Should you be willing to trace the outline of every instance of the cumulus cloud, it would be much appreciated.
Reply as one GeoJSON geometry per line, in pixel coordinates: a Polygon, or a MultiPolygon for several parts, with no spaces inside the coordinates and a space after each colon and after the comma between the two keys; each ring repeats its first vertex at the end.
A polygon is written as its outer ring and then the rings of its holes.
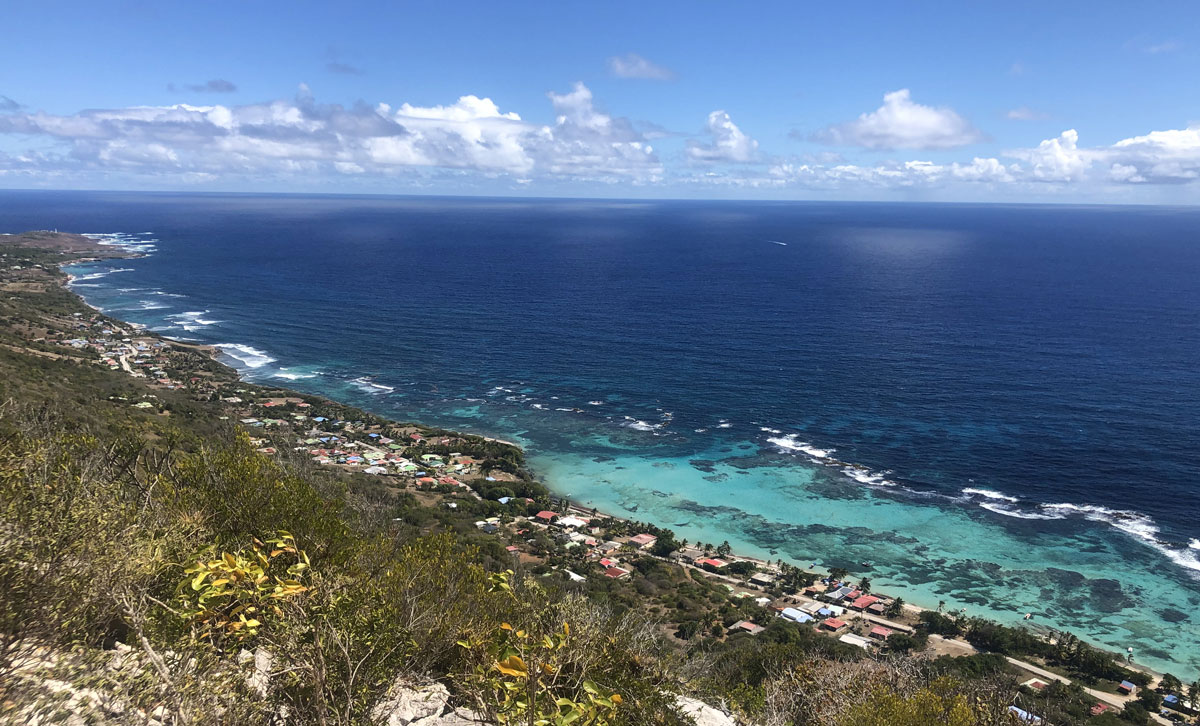
{"type": "Polygon", "coordinates": [[[1031,172],[1034,178],[1044,181],[1070,181],[1080,178],[1089,168],[1096,157],[1093,153],[1078,148],[1078,132],[1070,128],[1055,138],[1043,140],[1036,148],[1010,151],[1007,155],[1028,162],[1031,166],[1031,172]]]}
{"type": "Polygon", "coordinates": [[[861,114],[856,120],[830,126],[814,135],[816,140],[833,145],[858,146],[873,149],[949,149],[973,143],[982,139],[982,134],[951,108],[926,106],[913,102],[908,88],[885,94],[883,105],[875,111],[861,114]]]}
{"type": "MultiPolygon", "coordinates": [[[[237,91],[237,86],[233,83],[224,79],[212,79],[204,83],[198,84],[184,84],[183,89],[194,92],[201,93],[232,93],[237,91]]],[[[168,89],[172,91],[178,90],[174,84],[169,84],[168,89]]]]}
{"type": "Polygon", "coordinates": [[[653,149],[627,119],[612,116],[597,109],[590,90],[579,82],[569,93],[548,95],[558,117],[552,126],[527,123],[516,112],[502,111],[493,100],[467,94],[451,104],[436,106],[320,104],[303,85],[294,99],[234,106],[185,104],[86,111],[64,117],[40,112],[0,116],[0,133],[49,137],[65,146],[60,163],[70,159],[89,168],[122,168],[157,174],[285,174],[327,171],[340,174],[390,174],[406,168],[469,170],[490,174],[571,176],[601,181],[650,181],[658,178],[662,170],[653,149]]]}
{"type": "Polygon", "coordinates": [[[1184,129],[1164,130],[1124,139],[1108,146],[1079,147],[1079,134],[1073,129],[1066,130],[1058,137],[1044,140],[1036,148],[1009,150],[1005,155],[1028,163],[1027,177],[1038,181],[1055,182],[1093,181],[1171,184],[1187,183],[1200,179],[1200,124],[1193,124],[1184,129]]]}
{"type": "Polygon", "coordinates": [[[0,178],[66,185],[81,179],[167,179],[156,184],[272,179],[330,183],[344,176],[403,179],[414,185],[453,179],[457,190],[496,179],[518,184],[559,181],[614,184],[727,185],[749,188],[834,190],[853,195],[855,189],[934,190],[966,185],[1019,189],[1032,196],[1049,187],[1117,189],[1125,185],[1200,184],[1200,123],[1132,136],[1108,145],[1086,146],[1074,128],[1025,148],[1011,149],[999,157],[930,161],[910,156],[869,163],[829,151],[779,158],[767,153],[721,109],[706,116],[705,137],[682,141],[682,162],[666,169],[651,141],[671,134],[645,121],[635,121],[606,111],[585,84],[546,94],[554,120],[538,124],[484,96],[468,94],[439,105],[321,103],[303,85],[293,98],[246,104],[184,104],[96,109],[61,116],[6,103],[0,117],[0,136],[11,135],[0,146],[0,178]]]}
{"type": "Polygon", "coordinates": [[[757,160],[758,142],[745,134],[733,122],[729,114],[721,109],[709,113],[705,129],[712,139],[709,143],[702,143],[692,140],[687,143],[686,151],[689,159],[699,162],[728,162],[745,163],[757,160]]]}
{"type": "Polygon", "coordinates": [[[631,52],[621,56],[613,56],[608,59],[608,66],[611,73],[615,76],[621,78],[643,79],[667,81],[676,79],[676,75],[673,71],[650,61],[636,53],[631,52]]]}

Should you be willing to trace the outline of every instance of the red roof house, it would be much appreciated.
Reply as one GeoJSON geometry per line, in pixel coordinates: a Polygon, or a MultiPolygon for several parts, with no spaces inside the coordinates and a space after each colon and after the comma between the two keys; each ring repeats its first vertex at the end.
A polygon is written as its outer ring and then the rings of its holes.
{"type": "Polygon", "coordinates": [[[830,617],[823,621],[821,625],[826,628],[832,631],[836,631],[846,626],[847,623],[836,618],[830,617]]]}
{"type": "Polygon", "coordinates": [[[869,637],[885,641],[892,635],[893,631],[885,627],[880,626],[876,626],[869,631],[869,637]]]}
{"type": "Polygon", "coordinates": [[[551,522],[560,515],[555,512],[547,510],[539,511],[535,516],[537,518],[546,522],[551,522]]]}
{"type": "Polygon", "coordinates": [[[854,609],[861,610],[865,609],[879,600],[879,597],[867,595],[866,596],[862,596],[855,599],[851,602],[850,607],[854,609]]]}
{"type": "Polygon", "coordinates": [[[629,541],[640,549],[642,549],[653,545],[657,540],[656,536],[646,533],[633,536],[629,541]]]}

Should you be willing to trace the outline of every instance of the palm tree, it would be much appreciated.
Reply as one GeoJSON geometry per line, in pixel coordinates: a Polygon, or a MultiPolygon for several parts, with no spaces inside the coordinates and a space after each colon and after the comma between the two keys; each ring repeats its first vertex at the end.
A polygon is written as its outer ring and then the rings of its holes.
{"type": "Polygon", "coordinates": [[[943,610],[946,604],[944,600],[939,600],[937,608],[937,612],[941,613],[943,610]]]}
{"type": "Polygon", "coordinates": [[[1187,696],[1190,708],[1197,708],[1200,704],[1200,679],[1188,686],[1187,696]]]}

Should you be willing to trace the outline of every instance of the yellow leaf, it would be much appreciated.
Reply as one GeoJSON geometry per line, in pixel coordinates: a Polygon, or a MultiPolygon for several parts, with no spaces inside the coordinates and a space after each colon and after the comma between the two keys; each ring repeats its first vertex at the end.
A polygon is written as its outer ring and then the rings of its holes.
{"type": "Polygon", "coordinates": [[[528,670],[524,662],[519,656],[514,655],[496,664],[496,668],[502,673],[510,676],[524,678],[528,676],[528,670]]]}
{"type": "Polygon", "coordinates": [[[619,694],[614,693],[611,697],[611,701],[615,704],[620,704],[624,701],[619,694]]]}
{"type": "Polygon", "coordinates": [[[504,630],[509,631],[513,630],[513,628],[510,624],[506,622],[502,622],[500,626],[500,628],[504,630]]]}

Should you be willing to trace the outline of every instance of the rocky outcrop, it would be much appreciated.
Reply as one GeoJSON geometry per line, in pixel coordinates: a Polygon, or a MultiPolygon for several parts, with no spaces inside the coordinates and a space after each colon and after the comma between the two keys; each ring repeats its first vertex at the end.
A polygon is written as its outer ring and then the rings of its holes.
{"type": "Polygon", "coordinates": [[[737,722],[729,715],[699,700],[682,696],[676,696],[676,704],[679,708],[681,713],[693,719],[697,726],[737,726],[737,722]]]}
{"type": "Polygon", "coordinates": [[[401,679],[394,684],[387,698],[376,705],[371,712],[372,722],[380,726],[476,726],[489,723],[478,714],[469,710],[449,707],[450,694],[445,686],[439,683],[415,685],[401,679]]]}

